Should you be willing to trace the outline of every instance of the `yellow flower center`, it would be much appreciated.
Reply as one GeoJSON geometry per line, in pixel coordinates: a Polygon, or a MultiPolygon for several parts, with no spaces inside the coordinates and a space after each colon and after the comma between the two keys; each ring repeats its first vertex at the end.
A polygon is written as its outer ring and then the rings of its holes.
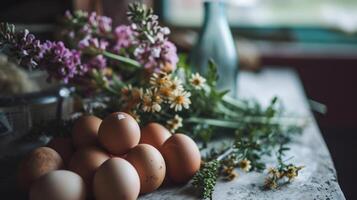
{"type": "Polygon", "coordinates": [[[201,83],[202,82],[198,79],[195,79],[191,82],[195,85],[200,85],[201,83]]]}
{"type": "Polygon", "coordinates": [[[164,87],[166,88],[162,88],[161,87],[160,92],[163,96],[168,97],[171,95],[171,90],[172,89],[168,88],[164,87]]]}
{"type": "Polygon", "coordinates": [[[154,101],[156,102],[160,102],[161,98],[160,96],[156,95],[154,97],[154,101]]]}
{"type": "Polygon", "coordinates": [[[143,104],[146,106],[151,106],[152,103],[151,102],[149,99],[150,98],[144,98],[143,100],[143,104]]]}
{"type": "Polygon", "coordinates": [[[166,81],[165,78],[159,78],[161,79],[157,79],[159,80],[157,81],[159,85],[163,85],[166,81]]]}
{"type": "Polygon", "coordinates": [[[185,100],[184,96],[177,96],[175,100],[176,104],[183,104],[185,100]]]}

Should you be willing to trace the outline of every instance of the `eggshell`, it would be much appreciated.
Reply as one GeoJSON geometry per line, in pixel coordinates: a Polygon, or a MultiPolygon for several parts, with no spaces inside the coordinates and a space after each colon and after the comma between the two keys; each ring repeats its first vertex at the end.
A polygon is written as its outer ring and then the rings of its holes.
{"type": "Polygon", "coordinates": [[[82,149],[80,149],[76,152],[73,155],[69,165],[69,169],[82,177],[87,187],[88,192],[92,191],[91,190],[93,177],[95,173],[95,172],[100,166],[102,164],[111,157],[104,151],[99,148],[94,146],[89,146],[91,147],[86,147],[82,149]]]}
{"type": "Polygon", "coordinates": [[[18,178],[20,188],[24,190],[28,190],[33,182],[42,176],[46,174],[51,171],[59,169],[63,167],[63,162],[61,156],[54,150],[48,147],[39,147],[30,152],[25,158],[22,162],[19,169],[18,178]]]}
{"type": "Polygon", "coordinates": [[[164,159],[161,154],[157,149],[150,145],[146,144],[139,144],[128,152],[126,158],[135,168],[139,175],[140,179],[140,193],[146,193],[151,192],[157,189],[162,183],[165,177],[166,171],[166,167],[164,159]]]}
{"type": "Polygon", "coordinates": [[[140,188],[140,181],[139,176],[137,172],[133,166],[127,161],[121,158],[111,158],[104,163],[97,171],[94,178],[94,183],[93,187],[96,200],[136,200],[139,194],[140,188]]]}
{"type": "Polygon", "coordinates": [[[140,128],[138,124],[133,117],[128,114],[121,112],[117,112],[111,114],[104,119],[99,128],[99,142],[106,150],[115,155],[121,155],[126,153],[132,148],[138,144],[140,139],[140,128]]]}
{"type": "Polygon", "coordinates": [[[92,146],[97,144],[98,132],[99,127],[102,121],[101,119],[97,117],[92,115],[87,115],[89,116],[83,116],[81,117],[76,121],[72,130],[72,133],[73,143],[76,148],[82,148],[88,146],[92,146]]]}
{"type": "Polygon", "coordinates": [[[85,200],[86,198],[85,184],[80,176],[70,171],[62,170],[59,170],[50,172],[43,176],[35,182],[31,188],[30,193],[30,200],[85,200]]]}
{"type": "Polygon", "coordinates": [[[74,147],[73,147],[71,138],[59,137],[58,137],[51,139],[51,141],[46,145],[49,147],[55,150],[61,157],[64,162],[65,166],[68,166],[69,163],[72,155],[73,155],[74,151],[74,147]]]}
{"type": "Polygon", "coordinates": [[[165,141],[171,136],[171,133],[163,126],[157,123],[149,123],[141,129],[141,134],[140,143],[147,144],[149,144],[153,146],[158,149],[162,146],[165,141]]]}
{"type": "Polygon", "coordinates": [[[163,145],[160,150],[165,160],[168,174],[172,181],[178,183],[182,183],[186,182],[191,179],[194,175],[200,168],[201,158],[199,150],[195,142],[189,137],[183,134],[175,134],[169,138],[163,145]]]}

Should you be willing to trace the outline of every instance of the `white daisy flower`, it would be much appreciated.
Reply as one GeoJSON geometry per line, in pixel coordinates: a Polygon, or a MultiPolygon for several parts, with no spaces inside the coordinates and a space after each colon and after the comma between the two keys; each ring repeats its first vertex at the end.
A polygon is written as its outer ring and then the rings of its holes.
{"type": "Polygon", "coordinates": [[[167,123],[167,127],[169,128],[170,132],[174,133],[177,129],[183,126],[182,122],[183,120],[180,116],[176,114],[173,119],[168,120],[167,123]]]}
{"type": "Polygon", "coordinates": [[[194,88],[198,90],[202,89],[206,81],[207,80],[198,73],[194,73],[196,74],[192,74],[190,80],[189,80],[191,84],[194,88]]]}
{"type": "Polygon", "coordinates": [[[159,91],[162,96],[167,99],[173,94],[173,92],[177,90],[182,91],[184,90],[182,83],[182,81],[176,77],[172,80],[169,80],[168,84],[167,84],[164,86],[159,88],[159,91]]]}
{"type": "Polygon", "coordinates": [[[132,99],[133,101],[137,101],[140,100],[140,99],[143,94],[143,90],[142,88],[134,87],[133,89],[132,87],[131,93],[132,99]]]}
{"type": "Polygon", "coordinates": [[[173,77],[175,78],[171,80],[170,83],[170,89],[171,87],[172,91],[176,91],[177,90],[181,91],[185,90],[183,88],[182,81],[177,77],[173,77]]]}
{"type": "Polygon", "coordinates": [[[182,110],[182,108],[188,109],[191,102],[189,98],[191,95],[191,93],[186,91],[181,91],[177,90],[173,92],[173,93],[169,98],[170,108],[172,108],[177,112],[182,110]]]}
{"type": "Polygon", "coordinates": [[[144,112],[159,112],[161,109],[160,103],[163,101],[159,94],[155,91],[150,90],[146,90],[146,91],[142,96],[142,108],[144,112]]]}
{"type": "Polygon", "coordinates": [[[239,166],[243,171],[248,172],[249,172],[252,166],[251,165],[251,161],[247,159],[244,159],[240,161],[239,166]]]}
{"type": "Polygon", "coordinates": [[[150,84],[155,87],[160,88],[158,87],[168,86],[166,85],[170,84],[170,75],[166,74],[168,73],[162,72],[158,72],[160,73],[153,73],[153,74],[150,78],[150,84]]]}

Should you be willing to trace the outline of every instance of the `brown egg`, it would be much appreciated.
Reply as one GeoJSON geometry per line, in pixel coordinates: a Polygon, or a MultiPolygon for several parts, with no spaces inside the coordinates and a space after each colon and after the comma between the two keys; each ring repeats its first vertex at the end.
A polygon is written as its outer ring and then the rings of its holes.
{"type": "Polygon", "coordinates": [[[110,158],[108,154],[104,151],[94,146],[90,146],[92,147],[87,147],[80,149],[76,152],[73,155],[69,165],[69,169],[74,172],[80,175],[83,179],[87,187],[88,192],[90,192],[93,178],[95,172],[99,167],[103,163],[110,158]]]}
{"type": "Polygon", "coordinates": [[[57,137],[56,138],[52,138],[50,142],[46,145],[49,147],[55,150],[61,157],[64,162],[65,166],[68,166],[69,163],[72,155],[74,153],[74,149],[72,143],[71,138],[57,137]]]}
{"type": "Polygon", "coordinates": [[[87,115],[89,116],[83,116],[81,117],[76,121],[72,130],[72,133],[73,143],[76,148],[82,148],[88,146],[92,146],[97,144],[98,132],[99,127],[102,121],[101,119],[97,117],[92,115],[87,115]]]}
{"type": "Polygon", "coordinates": [[[104,119],[99,128],[99,142],[106,150],[115,155],[120,155],[124,154],[139,143],[140,137],[140,129],[138,124],[133,117],[128,114],[121,112],[117,112],[111,114],[104,119]]]}
{"type": "Polygon", "coordinates": [[[158,149],[162,146],[162,145],[171,135],[171,133],[163,126],[157,123],[149,123],[141,129],[141,134],[140,143],[149,144],[153,146],[158,149]]]}
{"type": "Polygon", "coordinates": [[[80,176],[70,171],[62,170],[57,170],[48,173],[40,178],[35,182],[31,188],[29,198],[31,200],[85,200],[86,198],[85,184],[80,176]]]}
{"type": "Polygon", "coordinates": [[[195,142],[189,137],[183,134],[175,134],[169,138],[163,145],[160,150],[166,162],[166,165],[169,177],[176,183],[182,183],[186,182],[191,179],[194,175],[200,168],[201,158],[199,150],[195,142]]]}
{"type": "Polygon", "coordinates": [[[95,199],[98,200],[136,200],[139,194],[140,188],[140,181],[139,176],[137,172],[133,166],[127,161],[121,158],[111,158],[104,163],[97,171],[95,175],[93,184],[95,199]]]}
{"type": "Polygon", "coordinates": [[[46,174],[51,171],[59,169],[63,167],[63,162],[61,156],[54,150],[50,148],[46,147],[39,147],[29,153],[22,162],[20,166],[18,177],[19,184],[20,188],[24,190],[28,190],[33,182],[42,176],[46,174]]]}
{"type": "Polygon", "coordinates": [[[140,193],[146,193],[151,192],[157,189],[162,183],[165,177],[166,171],[166,167],[164,159],[161,154],[157,149],[150,145],[146,144],[139,144],[128,152],[126,158],[135,168],[139,175],[140,179],[140,193]]]}

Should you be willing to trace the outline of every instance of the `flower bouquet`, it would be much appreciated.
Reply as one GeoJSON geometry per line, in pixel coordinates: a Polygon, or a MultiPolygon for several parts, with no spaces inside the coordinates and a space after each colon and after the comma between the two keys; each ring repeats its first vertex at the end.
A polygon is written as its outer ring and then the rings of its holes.
{"type": "MultiPolygon", "coordinates": [[[[73,115],[91,114],[101,118],[117,111],[128,113],[143,127],[152,122],[160,123],[172,133],[184,133],[199,142],[200,149],[208,152],[203,156],[200,170],[193,177],[191,182],[198,190],[203,199],[211,198],[217,179],[231,180],[237,176],[235,169],[239,167],[245,172],[266,170],[266,166],[262,158],[266,156],[277,155],[277,166],[269,169],[265,187],[270,189],[277,188],[281,182],[291,182],[302,168],[290,163],[284,159],[284,153],[290,149],[286,146],[293,138],[295,133],[299,133],[307,122],[304,118],[285,116],[281,102],[276,98],[272,99],[270,105],[264,108],[255,100],[236,100],[227,95],[228,91],[221,91],[216,88],[218,77],[215,61],[209,61],[209,68],[207,74],[196,73],[186,63],[185,55],[178,55],[176,47],[168,38],[170,32],[169,28],[160,26],[157,15],[140,3],[130,4],[127,15],[131,25],[112,26],[110,18],[92,13],[77,11],[73,13],[67,12],[61,22],[60,40],[40,42],[29,31],[16,32],[14,25],[4,23],[0,24],[0,48],[23,67],[29,70],[43,70],[47,72],[49,81],[57,81],[76,87],[76,96],[81,102],[79,112],[73,115]],[[218,149],[210,145],[213,139],[220,137],[232,138],[230,143],[218,149]]],[[[73,120],[56,120],[34,126],[32,133],[37,136],[42,134],[56,136],[71,132],[73,120]]]]}

